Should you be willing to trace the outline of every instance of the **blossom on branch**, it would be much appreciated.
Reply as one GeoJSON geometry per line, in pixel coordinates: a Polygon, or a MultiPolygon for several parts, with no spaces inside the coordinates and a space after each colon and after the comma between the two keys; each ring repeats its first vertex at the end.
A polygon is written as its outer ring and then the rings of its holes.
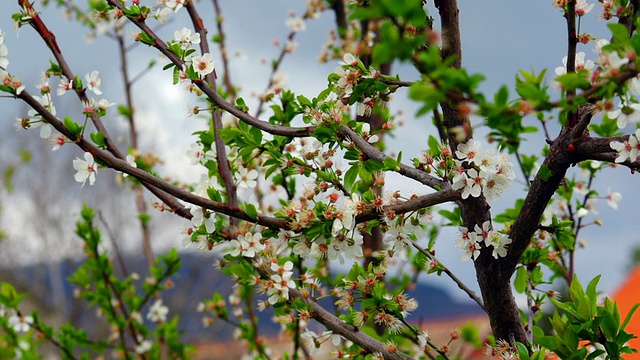
{"type": "Polygon", "coordinates": [[[150,308],[146,318],[154,322],[162,322],[166,321],[166,317],[168,313],[169,309],[162,304],[162,299],[157,299],[150,308]]]}
{"type": "Polygon", "coordinates": [[[69,91],[73,89],[73,80],[68,80],[65,78],[61,78],[56,93],[59,97],[60,96],[64,95],[67,91],[69,91]]]}
{"type": "Polygon", "coordinates": [[[181,44],[181,49],[185,50],[195,44],[199,44],[201,41],[199,33],[193,33],[189,28],[184,27],[180,30],[174,32],[174,39],[177,43],[181,44]]]}
{"type": "Polygon", "coordinates": [[[87,81],[87,89],[94,92],[97,95],[101,95],[102,91],[100,90],[101,80],[99,76],[99,72],[95,70],[85,75],[85,77],[87,81]]]}
{"type": "Polygon", "coordinates": [[[618,205],[617,203],[622,199],[622,195],[618,192],[611,192],[611,188],[608,188],[606,197],[608,205],[612,208],[616,210],[618,209],[618,205]]]}
{"type": "Polygon", "coordinates": [[[163,5],[177,13],[184,5],[184,0],[158,0],[159,4],[163,5]]]}
{"type": "Polygon", "coordinates": [[[636,103],[632,102],[628,99],[622,101],[618,109],[608,112],[607,115],[610,119],[617,119],[617,124],[619,129],[623,129],[630,123],[636,123],[640,122],[640,103],[636,103]]]}
{"type": "Polygon", "coordinates": [[[210,53],[206,53],[201,56],[195,56],[191,58],[193,68],[195,72],[204,77],[214,71],[214,64],[212,56],[210,53]]]}
{"type": "Polygon", "coordinates": [[[29,316],[23,316],[15,314],[8,318],[8,326],[18,333],[30,331],[29,330],[34,321],[33,317],[29,316]]]}
{"type": "Polygon", "coordinates": [[[250,170],[241,166],[235,174],[235,177],[238,187],[243,188],[255,188],[257,185],[258,172],[254,169],[250,170]]]}
{"type": "MultiPolygon", "coordinates": [[[[587,70],[590,74],[591,69],[593,69],[595,65],[592,60],[585,60],[586,53],[582,52],[578,52],[575,57],[575,71],[583,70],[587,70]]],[[[567,66],[568,58],[566,55],[562,60],[563,66],[556,67],[555,70],[556,75],[560,76],[567,73],[567,66]]]]}
{"type": "Polygon", "coordinates": [[[82,186],[84,186],[88,178],[90,186],[94,184],[96,179],[95,175],[97,172],[97,165],[95,162],[92,154],[88,152],[84,152],[84,160],[77,158],[73,161],[73,168],[77,171],[74,177],[75,181],[82,183],[82,186]]]}
{"type": "Polygon", "coordinates": [[[583,16],[591,12],[595,4],[587,4],[586,0],[577,0],[575,6],[575,12],[577,16],[583,16]]]}
{"type": "Polygon", "coordinates": [[[456,241],[455,246],[465,251],[461,257],[462,260],[477,259],[480,254],[483,244],[487,249],[489,246],[493,247],[492,256],[496,259],[507,256],[507,246],[512,243],[512,239],[506,235],[492,229],[490,220],[483,223],[482,227],[475,225],[474,230],[476,231],[470,231],[465,227],[460,227],[460,236],[456,241]]]}
{"type": "Polygon", "coordinates": [[[204,224],[205,228],[208,233],[212,233],[216,231],[215,217],[215,213],[200,206],[194,205],[189,206],[192,217],[191,221],[193,226],[197,228],[204,224]]]}
{"type": "Polygon", "coordinates": [[[497,199],[501,193],[509,187],[510,181],[514,179],[515,175],[511,168],[512,166],[508,159],[507,155],[503,153],[496,154],[493,150],[481,151],[481,143],[471,138],[467,143],[459,143],[455,154],[458,159],[454,159],[454,166],[451,170],[452,177],[452,189],[457,190],[462,189],[461,197],[466,200],[469,196],[474,197],[479,197],[482,193],[489,200],[497,199]]]}
{"type": "Polygon", "coordinates": [[[612,149],[616,151],[618,155],[614,161],[617,163],[621,163],[627,160],[632,161],[637,161],[640,156],[640,129],[638,129],[635,134],[630,135],[628,140],[621,142],[617,141],[613,141],[609,144],[612,149]]]}
{"type": "Polygon", "coordinates": [[[262,234],[258,232],[259,233],[252,234],[250,232],[244,235],[238,235],[237,239],[234,239],[229,242],[231,249],[228,253],[235,257],[241,255],[245,257],[252,258],[256,257],[257,253],[265,249],[266,249],[266,245],[261,242],[262,234]]]}
{"type": "Polygon", "coordinates": [[[290,28],[292,32],[298,32],[306,30],[306,25],[305,20],[299,17],[291,17],[285,21],[286,26],[290,28]]]}

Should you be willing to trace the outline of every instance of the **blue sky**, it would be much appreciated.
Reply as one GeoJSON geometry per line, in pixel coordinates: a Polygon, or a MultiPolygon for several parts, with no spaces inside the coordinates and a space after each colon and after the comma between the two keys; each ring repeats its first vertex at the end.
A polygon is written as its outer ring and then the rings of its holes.
{"type": "MultiPolygon", "coordinates": [[[[489,97],[503,84],[513,87],[515,75],[519,69],[539,71],[546,67],[550,75],[566,53],[566,25],[561,13],[551,6],[551,1],[499,0],[461,1],[460,7],[464,66],[471,72],[480,72],[487,76],[482,88],[489,97]]],[[[232,64],[232,77],[235,83],[242,84],[245,98],[252,104],[251,92],[260,92],[265,88],[269,69],[268,64],[279,50],[271,44],[275,38],[283,42],[289,30],[283,25],[290,8],[302,13],[301,2],[292,0],[266,1],[242,1],[222,2],[232,64]],[[246,59],[233,58],[236,49],[246,54],[246,59]],[[259,63],[260,58],[267,59],[267,65],[259,63]]],[[[185,165],[188,161],[184,154],[193,138],[189,135],[202,127],[202,122],[186,116],[186,106],[196,101],[180,89],[171,85],[170,74],[158,68],[135,85],[137,114],[142,137],[141,150],[156,150],[165,160],[165,172],[183,180],[193,179],[199,172],[185,165]]],[[[625,169],[607,170],[596,182],[596,189],[605,194],[608,186],[624,195],[618,211],[612,211],[602,201],[598,207],[604,227],[587,227],[582,234],[589,245],[578,251],[576,268],[584,283],[601,272],[603,279],[600,283],[604,292],[612,292],[623,279],[632,248],[640,242],[640,237],[635,233],[637,180],[625,169]]],[[[116,42],[100,37],[88,46],[84,39],[86,30],[77,24],[65,22],[56,9],[43,11],[43,19],[57,36],[58,42],[75,73],[80,76],[97,69],[102,73],[104,97],[116,102],[122,102],[121,84],[117,76],[116,42]]],[[[332,27],[333,14],[327,13],[319,19],[308,22],[306,31],[297,34],[298,49],[283,64],[291,90],[312,97],[326,86],[326,78],[338,63],[319,65],[316,60],[321,44],[327,40],[327,30],[332,27]]],[[[42,42],[31,28],[22,28],[16,38],[9,14],[18,10],[17,1],[2,5],[0,28],[6,32],[6,43],[9,48],[10,71],[21,78],[32,93],[40,72],[46,68],[51,57],[42,42]]],[[[410,159],[427,147],[426,139],[429,134],[435,134],[428,118],[414,118],[417,104],[410,102],[401,90],[391,104],[392,112],[402,109],[405,123],[388,142],[388,148],[394,152],[403,151],[403,159],[410,159]]],[[[454,247],[455,232],[446,230],[436,247],[438,257],[467,283],[476,287],[472,263],[459,261],[460,251],[454,247]]],[[[0,103],[5,115],[0,126],[0,138],[14,135],[13,119],[26,111],[16,100],[0,99],[0,103]]],[[[154,49],[139,46],[132,51],[131,70],[133,74],[143,69],[151,58],[158,57],[154,49]]],[[[582,29],[597,37],[609,37],[604,22],[596,19],[597,8],[583,20],[582,29]]],[[[514,182],[510,191],[493,205],[494,214],[511,205],[514,198],[524,195],[521,184],[514,182]]],[[[173,31],[188,25],[184,10],[160,32],[170,39],[173,31]]],[[[414,189],[422,195],[426,190],[389,175],[387,182],[390,188],[414,189]]],[[[78,114],[76,101],[68,94],[58,106],[59,113],[78,114]],[[62,111],[64,103],[71,107],[62,111]]],[[[416,73],[407,65],[395,64],[393,70],[406,80],[416,79],[416,73]]],[[[525,152],[536,154],[545,143],[538,135],[525,143],[525,152]]],[[[440,279],[430,276],[428,280],[447,286],[451,293],[464,297],[448,279],[440,279]]],[[[124,123],[115,117],[107,118],[107,126],[123,129],[124,123]]],[[[165,236],[164,244],[180,247],[179,236],[165,236]]],[[[596,55],[591,44],[578,48],[595,61],[596,55]]],[[[201,1],[204,18],[211,18],[211,4],[201,1]]],[[[68,181],[72,182],[72,168],[68,163],[68,181]]],[[[35,133],[30,135],[30,141],[40,141],[35,133]]],[[[76,149],[66,149],[76,155],[81,152],[76,149]]],[[[107,179],[107,171],[102,171],[102,179],[107,179]]],[[[475,119],[473,124],[480,124],[482,119],[475,119]]]]}

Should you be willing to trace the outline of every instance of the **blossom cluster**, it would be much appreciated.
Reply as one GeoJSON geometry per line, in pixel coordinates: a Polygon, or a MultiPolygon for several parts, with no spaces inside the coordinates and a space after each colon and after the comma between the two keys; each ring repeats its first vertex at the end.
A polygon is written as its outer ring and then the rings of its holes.
{"type": "MultiPolygon", "coordinates": [[[[203,77],[213,72],[214,70],[214,64],[213,57],[209,52],[198,56],[192,56],[191,53],[194,50],[189,50],[193,45],[200,44],[201,40],[199,33],[193,33],[190,29],[183,27],[182,29],[174,32],[174,38],[168,45],[179,45],[179,50],[172,50],[186,62],[190,62],[192,68],[195,73],[203,77]]],[[[184,74],[187,68],[183,68],[183,74],[179,74],[181,79],[186,79],[189,77],[184,74]]]]}
{"type": "MultiPolygon", "coordinates": [[[[595,41],[595,51],[598,55],[598,60],[595,62],[586,58],[585,52],[577,52],[575,59],[575,67],[576,71],[583,71],[587,79],[594,83],[602,79],[607,79],[620,73],[622,67],[630,63],[636,56],[635,52],[630,51],[621,55],[618,51],[612,50],[608,50],[609,41],[605,39],[599,39],[595,41]]],[[[628,92],[621,94],[617,109],[606,112],[606,116],[610,119],[615,119],[619,129],[623,129],[628,125],[640,122],[640,105],[637,100],[640,96],[640,78],[634,77],[628,83],[628,92]]],[[[567,57],[565,56],[562,60],[563,65],[555,68],[556,75],[560,76],[567,73],[567,57]]],[[[554,87],[561,88],[560,83],[554,82],[554,87]]]]}
{"type": "MultiPolygon", "coordinates": [[[[27,117],[17,118],[14,123],[15,130],[40,128],[40,138],[48,139],[52,146],[52,151],[56,151],[69,141],[65,136],[55,130],[46,118],[34,109],[27,111],[27,117]]],[[[60,76],[60,81],[57,87],[56,94],[62,96],[74,88],[74,80],[69,80],[64,77],[54,70],[54,64],[52,68],[43,73],[37,86],[40,96],[32,96],[50,115],[55,117],[57,113],[53,100],[51,87],[49,83],[52,75],[56,74],[60,76]]],[[[83,159],[77,158],[73,161],[73,167],[77,171],[73,178],[84,185],[88,179],[90,184],[94,185],[97,166],[91,153],[86,152],[83,159]]],[[[87,118],[95,113],[99,116],[105,116],[107,108],[115,105],[105,99],[96,100],[93,98],[83,101],[83,113],[87,118]]],[[[85,91],[90,91],[97,95],[101,95],[101,79],[98,71],[92,71],[85,75],[86,83],[85,91]]],[[[17,86],[17,83],[10,82],[16,80],[0,68],[0,77],[4,78],[5,85],[17,86]]],[[[0,55],[3,51],[2,46],[3,36],[0,30],[0,55]]],[[[16,88],[16,95],[25,87],[21,85],[16,88]]],[[[3,62],[0,57],[0,62],[7,65],[8,61],[3,62]]],[[[132,163],[132,159],[128,157],[127,162],[132,163]]]]}
{"type": "Polygon", "coordinates": [[[403,214],[396,214],[388,211],[385,215],[385,222],[389,226],[385,234],[384,241],[388,248],[394,252],[401,253],[415,241],[422,239],[426,234],[424,227],[432,221],[433,217],[431,213],[424,210],[414,212],[412,216],[408,217],[403,214]]]}
{"type": "Polygon", "coordinates": [[[459,144],[455,153],[457,159],[454,160],[454,166],[452,182],[452,189],[457,190],[462,189],[462,198],[466,200],[469,196],[474,197],[479,197],[482,193],[489,200],[497,199],[501,193],[510,186],[510,180],[515,179],[515,174],[512,170],[507,154],[503,153],[497,153],[493,150],[481,151],[481,143],[471,138],[468,142],[459,144]]]}
{"type": "Polygon", "coordinates": [[[311,256],[317,259],[338,260],[341,264],[347,259],[354,259],[363,255],[362,248],[363,238],[360,232],[356,229],[355,216],[364,208],[364,204],[355,193],[352,197],[340,196],[337,192],[329,196],[329,203],[319,216],[311,209],[306,208],[306,203],[295,201],[290,203],[283,211],[293,217],[293,226],[301,229],[309,228],[313,225],[318,226],[324,221],[331,222],[330,234],[321,234],[311,239],[303,235],[298,237],[292,250],[294,254],[303,257],[311,256]]]}
{"type": "Polygon", "coordinates": [[[296,284],[291,278],[293,274],[293,263],[290,261],[286,261],[284,265],[280,265],[276,262],[271,262],[271,270],[275,273],[270,276],[269,281],[264,285],[268,288],[267,292],[269,304],[275,304],[283,300],[289,300],[289,288],[296,289],[296,284]]]}
{"type": "Polygon", "coordinates": [[[480,254],[482,246],[489,247],[489,246],[493,247],[492,256],[496,259],[507,256],[507,245],[511,244],[512,239],[505,234],[493,230],[490,221],[485,221],[481,227],[476,224],[471,232],[465,227],[458,227],[461,233],[460,237],[456,240],[456,246],[464,251],[463,255],[460,257],[464,260],[477,259],[480,254]]]}
{"type": "Polygon", "coordinates": [[[382,92],[374,87],[369,87],[361,89],[358,93],[358,98],[352,100],[351,97],[355,94],[353,90],[367,79],[375,80],[380,78],[381,74],[379,71],[371,67],[367,69],[359,59],[350,53],[346,53],[343,57],[341,64],[328,79],[335,84],[333,91],[338,97],[351,104],[357,101],[356,110],[358,115],[363,116],[369,116],[378,100],[384,100],[391,92],[387,89],[382,92]]]}

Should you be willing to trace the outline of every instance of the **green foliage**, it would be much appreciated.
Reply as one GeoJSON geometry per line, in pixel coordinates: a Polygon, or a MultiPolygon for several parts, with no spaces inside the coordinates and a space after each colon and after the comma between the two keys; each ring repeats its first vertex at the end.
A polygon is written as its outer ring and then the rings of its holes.
{"type": "Polygon", "coordinates": [[[65,117],[63,121],[65,127],[73,137],[79,137],[83,131],[84,127],[79,125],[73,121],[74,120],[69,117],[65,117]]]}
{"type": "Polygon", "coordinates": [[[562,359],[583,359],[589,354],[588,358],[592,359],[600,355],[606,354],[606,359],[621,359],[623,355],[638,352],[625,344],[635,336],[625,331],[625,326],[637,307],[634,307],[624,322],[620,323],[620,313],[616,304],[607,298],[603,305],[598,305],[598,294],[596,289],[599,277],[594,278],[588,285],[586,291],[582,286],[575,275],[569,288],[570,299],[564,302],[559,300],[551,299],[558,309],[554,311],[551,321],[556,336],[543,336],[535,339],[536,343],[541,345],[553,351],[562,359]],[[587,350],[587,346],[596,347],[593,352],[587,350]]]}
{"type": "MultiPolygon", "coordinates": [[[[150,277],[141,286],[136,284],[136,278],[132,275],[122,278],[116,277],[110,257],[102,250],[100,230],[92,223],[96,212],[85,206],[80,213],[81,219],[76,226],[76,234],[83,240],[86,259],[68,280],[77,286],[80,297],[99,309],[107,323],[115,327],[113,336],[108,339],[91,339],[83,329],[79,329],[70,324],[65,324],[56,329],[41,322],[36,312],[32,313],[33,321],[27,334],[23,336],[16,330],[8,326],[7,318],[0,316],[0,344],[8,344],[11,351],[19,351],[23,359],[39,358],[36,354],[37,347],[35,342],[54,341],[63,357],[78,356],[83,359],[97,354],[104,355],[113,350],[120,352],[127,358],[136,357],[135,352],[128,344],[149,340],[154,342],[149,354],[154,358],[160,355],[159,341],[165,343],[171,358],[180,359],[188,358],[189,348],[180,342],[180,334],[178,330],[178,317],[165,321],[160,321],[154,329],[144,322],[141,313],[144,307],[164,289],[164,283],[181,268],[177,250],[172,250],[158,257],[154,266],[150,267],[150,277]],[[33,336],[35,329],[42,335],[37,338],[33,336]],[[26,343],[18,346],[17,341],[26,343]]],[[[0,284],[0,305],[4,311],[18,312],[21,301],[26,298],[27,294],[19,294],[11,284],[4,282],[0,284]]]]}
{"type": "MultiPolygon", "coordinates": [[[[217,203],[203,210],[202,218],[215,221],[215,232],[193,222],[185,234],[203,250],[232,239],[222,260],[215,263],[237,282],[229,299],[217,292],[203,302],[202,312],[234,325],[256,358],[266,358],[266,344],[260,336],[254,307],[271,307],[281,326],[295,339],[293,359],[299,358],[305,323],[313,318],[323,322],[309,301],[330,296],[335,303],[334,315],[352,328],[401,351],[415,350],[411,355],[448,360],[452,354],[424,353],[426,344],[409,317],[416,303],[405,294],[422,273],[451,275],[447,267],[435,260],[437,239],[443,226],[470,227],[455,243],[469,243],[477,269],[488,264],[506,276],[513,275],[513,285],[517,293],[527,295],[530,307],[520,313],[533,338],[531,344],[514,343],[511,339],[482,338],[475,326],[463,326],[459,336],[476,349],[491,345],[522,359],[542,360],[548,348],[564,359],[592,359],[602,354],[613,360],[633,351],[624,344],[634,336],[624,330],[635,308],[623,322],[615,302],[597,303],[597,277],[584,290],[576,278],[570,279],[578,233],[586,225],[576,211],[585,210],[598,193],[590,182],[604,166],[590,162],[577,165],[588,172],[589,182],[585,197],[575,195],[579,182],[553,161],[558,152],[545,124],[555,118],[554,125],[575,126],[579,111],[609,110],[614,98],[623,99],[622,113],[629,115],[637,101],[625,98],[631,87],[617,76],[635,77],[640,38],[621,24],[610,24],[613,42],[603,48],[602,57],[614,53],[629,60],[613,70],[602,60],[597,73],[580,68],[552,79],[562,92],[552,102],[545,70],[518,71],[514,86],[502,85],[493,94],[480,91],[484,76],[461,70],[457,50],[449,48],[447,29],[436,30],[422,0],[377,0],[349,2],[349,25],[338,25],[339,45],[331,45],[322,58],[340,57],[344,60],[315,98],[279,88],[266,91],[255,112],[269,118],[247,120],[250,109],[226,75],[218,85],[204,83],[189,59],[205,50],[175,39],[163,44],[147,24],[154,19],[149,7],[117,1],[89,0],[87,13],[58,0],[58,5],[64,6],[95,32],[98,19],[124,15],[142,28],[136,40],[167,54],[173,83],[190,82],[189,88],[206,106],[206,124],[196,134],[198,160],[209,177],[199,184],[149,183],[133,181],[182,200],[186,189],[217,203]],[[402,87],[419,106],[418,116],[428,114],[436,128],[422,145],[428,147],[412,160],[413,174],[402,160],[402,152],[382,158],[370,149],[386,150],[382,137],[393,128],[395,120],[387,104],[402,87]],[[537,177],[549,188],[542,203],[526,209],[522,198],[514,197],[514,205],[491,219],[492,205],[481,195],[493,200],[487,191],[486,164],[506,154],[516,155],[525,190],[540,161],[537,177]],[[255,202],[226,203],[230,196],[220,184],[232,182],[240,169],[262,170],[255,202]],[[499,151],[477,161],[455,154],[479,126],[499,151]],[[431,188],[426,194],[398,191],[388,197],[380,191],[386,173],[416,178],[431,188]],[[410,208],[433,193],[455,189],[451,205],[437,210],[439,217],[433,222],[433,204],[410,208]],[[522,143],[539,129],[526,123],[530,118],[542,125],[549,145],[541,144],[539,153],[523,154],[522,143]],[[420,75],[412,81],[378,71],[397,60],[411,63],[420,75]],[[247,116],[220,130],[214,125],[210,115],[232,106],[247,116]],[[540,289],[560,279],[570,281],[568,300],[557,300],[555,291],[540,289]],[[480,238],[491,232],[514,242],[499,257],[492,253],[492,237],[480,238]],[[299,127],[311,137],[301,138],[269,134],[268,127],[299,127]],[[248,246],[242,236],[258,235],[250,246],[266,248],[255,256],[229,254],[248,246]],[[555,308],[550,320],[553,332],[545,332],[541,326],[543,305],[551,301],[555,308]],[[278,200],[281,209],[262,202],[267,189],[284,192],[278,200]],[[331,261],[343,261],[348,251],[353,264],[346,274],[337,273],[331,261]],[[471,179],[485,194],[461,197],[461,177],[468,191],[471,179]],[[202,96],[205,85],[230,103],[202,96]],[[565,207],[540,219],[543,205],[565,207]],[[523,219],[530,215],[526,237],[517,238],[523,219]],[[228,145],[232,156],[207,156],[228,145]],[[336,155],[346,162],[342,168],[333,163],[336,155]],[[390,275],[391,263],[399,268],[397,276],[390,275]],[[371,114],[383,122],[363,121],[371,114]],[[385,245],[371,247],[372,239],[385,245]],[[519,258],[511,256],[526,247],[519,258]],[[377,126],[370,135],[367,125],[377,126]]],[[[181,269],[177,250],[157,257],[149,269],[150,277],[140,284],[135,276],[118,276],[106,251],[91,208],[84,207],[75,230],[83,242],[86,260],[68,280],[78,286],[80,297],[103,314],[113,333],[108,339],[91,340],[84,330],[67,325],[56,328],[45,325],[34,312],[26,332],[0,315],[0,358],[38,358],[35,350],[40,340],[58,343],[62,357],[87,358],[117,352],[121,357],[176,358],[187,358],[189,349],[180,343],[177,316],[146,325],[142,312],[157,305],[168,280],[181,269]],[[30,341],[28,349],[20,350],[21,341],[30,341]],[[151,346],[143,352],[139,347],[148,341],[151,346]]],[[[91,118],[106,116],[106,108],[86,109],[82,126],[66,116],[62,123],[74,142],[82,138],[91,118]]],[[[24,297],[6,282],[0,286],[0,303],[15,316],[24,297]]],[[[589,124],[589,130],[601,137],[621,136],[616,120],[605,116],[601,122],[589,124]]],[[[355,341],[339,348],[353,358],[371,359],[374,355],[355,341]]],[[[11,16],[19,26],[31,23],[41,34],[47,31],[36,19],[36,14],[24,12],[11,16]]],[[[18,95],[21,83],[8,74],[0,90],[28,100],[26,93],[18,95]]],[[[49,63],[48,76],[69,77],[59,57],[49,63]]],[[[88,136],[98,146],[105,149],[109,143],[106,132],[96,130],[88,136]]],[[[73,88],[83,97],[87,92],[80,76],[73,77],[73,88]]],[[[118,105],[118,113],[133,122],[133,107],[118,105]]],[[[313,346],[325,342],[337,334],[328,332],[310,340],[313,346]]],[[[154,166],[138,156],[137,167],[152,174],[154,166]]],[[[282,57],[266,62],[275,75],[282,62],[282,57]]],[[[8,167],[4,177],[10,191],[15,167],[8,167]]],[[[151,215],[142,212],[138,216],[141,226],[150,226],[151,215]]],[[[228,38],[222,31],[212,37],[221,47],[228,38]]],[[[583,153],[567,162],[566,168],[589,156],[583,153]]],[[[92,151],[98,164],[108,163],[99,151],[92,151]]],[[[501,175],[514,180],[506,160],[501,175]]],[[[188,8],[197,28],[201,30],[193,8],[188,8]]],[[[57,123],[50,116],[36,121],[57,123]]],[[[485,300],[500,294],[483,293],[485,300]]],[[[329,8],[341,2],[326,0],[329,8]]],[[[435,2],[440,11],[447,2],[435,2]]],[[[169,10],[176,13],[182,3],[169,10]]]]}

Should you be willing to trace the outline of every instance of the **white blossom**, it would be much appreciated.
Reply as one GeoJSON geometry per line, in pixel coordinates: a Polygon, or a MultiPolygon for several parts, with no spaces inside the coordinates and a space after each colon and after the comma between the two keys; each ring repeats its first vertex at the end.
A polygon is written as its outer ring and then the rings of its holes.
{"type": "Polygon", "coordinates": [[[77,171],[74,177],[75,181],[82,183],[82,186],[84,186],[88,178],[90,186],[94,184],[96,179],[95,175],[97,172],[97,166],[91,153],[85,151],[84,156],[84,160],[77,158],[73,162],[73,168],[77,171]]]}
{"type": "Polygon", "coordinates": [[[162,322],[166,321],[166,317],[168,313],[169,309],[162,304],[162,299],[157,299],[150,308],[146,318],[154,322],[158,322],[158,321],[162,322]]]}

